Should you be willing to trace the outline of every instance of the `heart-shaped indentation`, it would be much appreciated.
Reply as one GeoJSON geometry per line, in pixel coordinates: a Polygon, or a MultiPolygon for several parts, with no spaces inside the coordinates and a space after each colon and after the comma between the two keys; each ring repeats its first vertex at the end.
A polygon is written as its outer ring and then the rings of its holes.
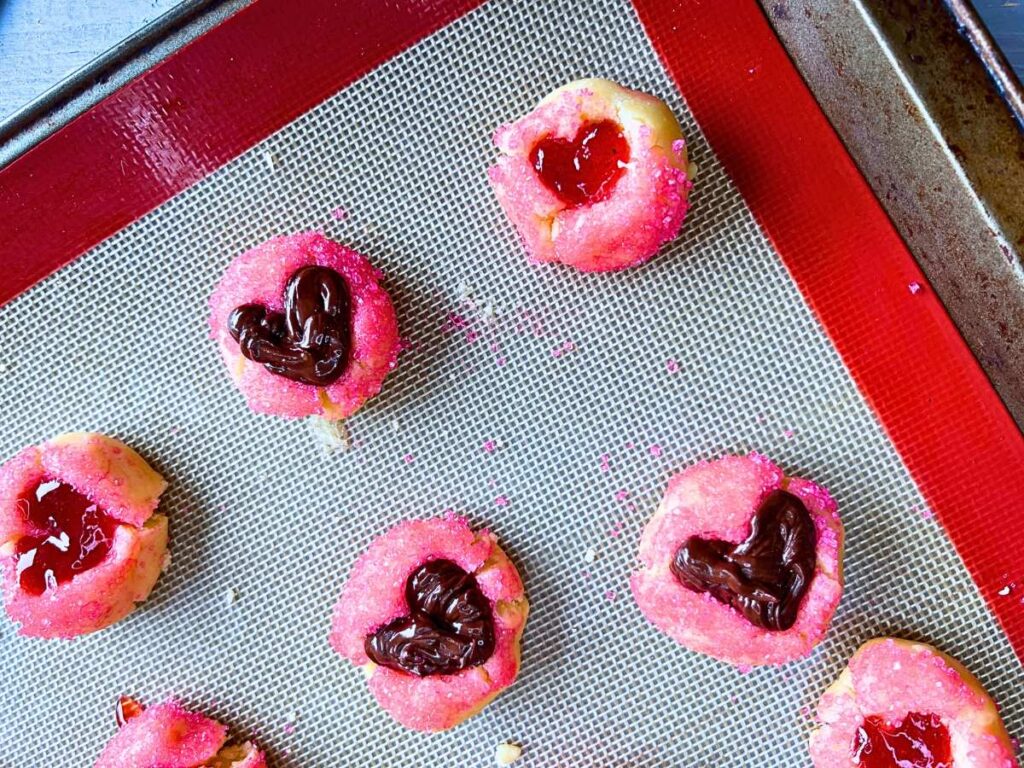
{"type": "Polygon", "coordinates": [[[367,637],[364,644],[367,655],[377,664],[419,676],[453,674],[463,669],[484,664],[493,652],[495,644],[493,621],[490,603],[480,590],[473,576],[450,560],[435,560],[422,565],[408,577],[405,594],[410,613],[389,623],[367,637]]]}
{"type": "Polygon", "coordinates": [[[318,266],[308,266],[300,269],[291,276],[284,291],[284,313],[268,312],[265,306],[254,304],[243,305],[233,310],[228,323],[229,330],[245,357],[263,365],[272,372],[298,382],[316,386],[328,386],[341,377],[347,365],[351,338],[350,300],[344,279],[334,270],[318,266]]]}
{"type": "Polygon", "coordinates": [[[736,544],[715,539],[691,537],[678,549],[671,565],[672,572],[684,586],[694,591],[710,593],[715,599],[736,609],[753,624],[770,630],[787,630],[795,623],[801,601],[814,575],[816,563],[816,535],[814,523],[802,501],[786,491],[776,490],[764,500],[751,521],[751,532],[746,541],[736,544]]]}
{"type": "Polygon", "coordinates": [[[853,757],[858,768],[953,768],[949,730],[936,714],[924,714],[911,712],[899,724],[889,725],[879,716],[869,716],[856,731],[852,746],[853,757]]]}
{"type": "Polygon", "coordinates": [[[582,124],[572,140],[554,137],[544,138],[535,145],[531,153],[531,161],[542,182],[566,203],[574,207],[601,200],[609,194],[624,171],[630,157],[630,146],[618,124],[610,120],[582,124]]]}
{"type": "Polygon", "coordinates": [[[29,594],[39,595],[100,564],[106,557],[113,543],[118,521],[110,517],[99,506],[67,484],[56,479],[46,478],[33,489],[19,496],[17,503],[33,533],[22,537],[16,544],[17,562],[16,566],[20,587],[29,594]]]}

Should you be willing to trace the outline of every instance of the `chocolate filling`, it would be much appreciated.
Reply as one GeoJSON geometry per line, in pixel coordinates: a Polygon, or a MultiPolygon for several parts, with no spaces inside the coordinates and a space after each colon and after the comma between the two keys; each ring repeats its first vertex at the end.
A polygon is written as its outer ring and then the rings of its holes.
{"type": "Polygon", "coordinates": [[[422,565],[408,577],[405,594],[410,613],[383,626],[365,639],[366,654],[377,664],[419,676],[453,674],[463,669],[484,664],[493,653],[495,645],[493,621],[490,603],[480,590],[474,577],[449,560],[435,560],[422,565]]]}
{"type": "Polygon", "coordinates": [[[246,358],[261,364],[271,372],[301,383],[317,386],[328,386],[341,377],[347,366],[351,340],[350,317],[350,299],[344,279],[334,270],[318,266],[307,266],[298,270],[290,278],[284,291],[284,313],[269,312],[263,305],[249,304],[238,307],[231,313],[228,323],[229,330],[246,358]]]}
{"type": "Polygon", "coordinates": [[[795,623],[801,601],[813,578],[816,564],[816,535],[814,522],[800,498],[778,489],[764,500],[751,521],[751,533],[743,543],[735,544],[715,539],[690,538],[677,550],[670,569],[683,586],[697,592],[708,592],[717,600],[735,608],[751,623],[770,630],[787,630],[795,623]]]}

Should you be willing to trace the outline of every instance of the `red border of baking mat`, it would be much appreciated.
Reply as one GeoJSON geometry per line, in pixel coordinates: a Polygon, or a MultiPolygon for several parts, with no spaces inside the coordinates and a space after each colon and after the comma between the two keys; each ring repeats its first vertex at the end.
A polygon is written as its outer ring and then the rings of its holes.
{"type": "MultiPolygon", "coordinates": [[[[1024,605],[996,594],[1009,578],[1020,577],[1019,553],[1024,550],[1024,526],[1013,522],[1024,497],[1024,440],[937,299],[928,288],[914,296],[907,286],[927,282],[818,107],[756,3],[750,0],[633,0],[653,42],[680,87],[715,152],[746,199],[871,404],[929,504],[938,515],[1019,655],[1024,659],[1024,605]]],[[[0,304],[215,169],[388,58],[480,4],[480,0],[438,0],[402,3],[373,0],[258,0],[55,133],[0,172],[0,304]]]]}
{"type": "Polygon", "coordinates": [[[932,510],[941,522],[1019,656],[1024,661],[1024,607],[1018,593],[1002,597],[997,592],[1011,580],[1024,578],[1024,439],[935,294],[927,287],[911,293],[910,285],[928,286],[923,274],[810,93],[759,7],[751,0],[634,0],[638,13],[660,57],[681,90],[716,155],[744,197],[865,395],[932,510]]]}

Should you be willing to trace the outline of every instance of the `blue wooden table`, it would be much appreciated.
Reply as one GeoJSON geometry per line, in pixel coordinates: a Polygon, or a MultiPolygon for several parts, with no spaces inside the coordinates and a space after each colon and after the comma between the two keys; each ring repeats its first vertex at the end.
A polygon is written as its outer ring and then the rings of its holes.
{"type": "MultiPolygon", "coordinates": [[[[0,0],[0,121],[37,96],[137,29],[177,4],[178,0],[0,0]]],[[[976,6],[1019,75],[1024,79],[1024,0],[975,0],[976,6]]]]}

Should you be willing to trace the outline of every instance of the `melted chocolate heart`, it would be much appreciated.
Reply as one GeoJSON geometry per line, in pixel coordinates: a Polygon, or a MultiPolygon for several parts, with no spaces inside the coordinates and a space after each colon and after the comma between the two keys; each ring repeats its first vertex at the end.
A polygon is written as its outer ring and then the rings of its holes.
{"type": "Polygon", "coordinates": [[[858,768],[952,768],[953,763],[948,729],[937,715],[911,712],[903,721],[895,725],[888,725],[881,717],[868,716],[855,734],[852,745],[853,757],[858,768]]]}
{"type": "Polygon", "coordinates": [[[743,543],[735,544],[715,539],[689,538],[677,551],[670,570],[684,586],[696,592],[708,592],[717,600],[733,607],[753,624],[771,630],[787,630],[795,623],[801,601],[813,578],[816,562],[816,534],[813,520],[801,500],[788,492],[777,489],[764,500],[751,521],[751,533],[743,543]]]}
{"type": "Polygon", "coordinates": [[[480,591],[474,577],[449,560],[435,560],[421,566],[408,577],[405,593],[411,615],[396,619],[367,637],[364,645],[367,655],[377,664],[419,676],[453,674],[465,668],[482,665],[493,654],[495,643],[491,605],[480,591]]]}
{"type": "Polygon", "coordinates": [[[608,120],[583,124],[572,140],[552,137],[544,138],[535,145],[531,153],[531,161],[542,182],[570,206],[579,206],[602,199],[608,195],[624,171],[624,167],[630,157],[630,148],[618,123],[608,120]]]}
{"type": "Polygon", "coordinates": [[[347,365],[351,338],[348,290],[344,280],[338,273],[325,267],[307,266],[296,271],[288,281],[284,294],[284,313],[268,312],[265,306],[254,304],[243,305],[233,311],[227,324],[244,357],[264,365],[271,372],[301,383],[317,386],[328,386],[342,376],[347,365]]]}

